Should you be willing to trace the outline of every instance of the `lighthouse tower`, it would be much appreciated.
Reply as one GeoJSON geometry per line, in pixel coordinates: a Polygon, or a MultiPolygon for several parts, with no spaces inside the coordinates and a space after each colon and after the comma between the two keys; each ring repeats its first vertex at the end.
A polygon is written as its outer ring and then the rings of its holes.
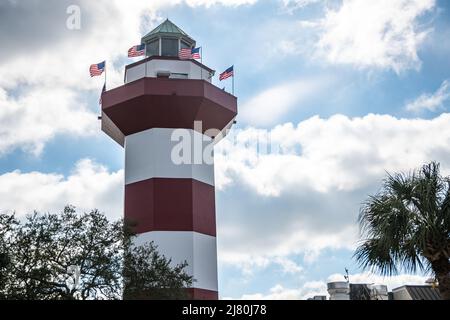
{"type": "Polygon", "coordinates": [[[125,219],[134,223],[138,244],[152,241],[158,246],[158,250],[175,264],[187,261],[187,271],[196,280],[188,291],[192,299],[218,299],[215,203],[214,163],[204,159],[202,154],[222,137],[233,123],[237,113],[237,98],[212,84],[213,70],[195,60],[179,60],[178,53],[181,48],[195,48],[196,41],[167,19],[160,25],[142,38],[142,43],[146,44],[146,58],[125,67],[124,85],[105,92],[102,99],[102,130],[125,149],[125,219]]]}

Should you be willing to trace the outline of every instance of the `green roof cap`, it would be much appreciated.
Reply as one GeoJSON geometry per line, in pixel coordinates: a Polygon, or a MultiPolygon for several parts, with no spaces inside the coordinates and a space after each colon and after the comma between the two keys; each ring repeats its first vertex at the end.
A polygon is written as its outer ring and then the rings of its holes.
{"type": "Polygon", "coordinates": [[[167,34],[180,37],[183,36],[192,39],[191,37],[190,37],[182,30],[168,19],[165,20],[165,21],[158,26],[143,37],[143,39],[144,39],[160,34],[167,34]]]}

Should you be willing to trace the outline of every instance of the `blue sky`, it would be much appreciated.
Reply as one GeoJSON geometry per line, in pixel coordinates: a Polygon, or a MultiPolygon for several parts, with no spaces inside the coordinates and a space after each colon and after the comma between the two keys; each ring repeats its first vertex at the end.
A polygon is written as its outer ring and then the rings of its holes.
{"type": "Polygon", "coordinates": [[[26,213],[34,209],[56,212],[69,202],[82,210],[98,208],[115,219],[122,214],[124,150],[101,132],[97,119],[99,94],[102,85],[101,78],[90,79],[87,69],[91,63],[108,60],[108,88],[120,85],[125,65],[133,61],[126,58],[127,48],[140,42],[139,38],[168,17],[203,46],[203,63],[220,72],[234,63],[236,72],[235,85],[239,103],[238,122],[230,136],[218,146],[216,161],[216,191],[219,253],[219,290],[222,298],[304,298],[324,291],[327,279],[340,279],[346,266],[356,281],[383,282],[393,286],[409,282],[423,282],[422,275],[400,275],[386,280],[359,269],[352,257],[358,234],[357,218],[359,206],[367,196],[377,191],[385,171],[406,171],[431,160],[441,161],[444,173],[450,173],[450,58],[450,4],[446,1],[423,0],[367,1],[272,0],[100,1],[38,1],[28,4],[2,0],[0,4],[0,86],[0,209],[26,213]],[[272,141],[283,147],[283,154],[258,154],[244,144],[269,133],[272,141]],[[72,31],[66,27],[67,7],[75,3],[81,10],[81,29],[72,31]]]}

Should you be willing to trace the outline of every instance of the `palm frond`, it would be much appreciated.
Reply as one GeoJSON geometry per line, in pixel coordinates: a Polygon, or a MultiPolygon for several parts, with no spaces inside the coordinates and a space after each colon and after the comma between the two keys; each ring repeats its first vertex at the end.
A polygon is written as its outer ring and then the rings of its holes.
{"type": "Polygon", "coordinates": [[[363,268],[371,268],[385,275],[390,275],[403,270],[412,272],[421,271],[429,271],[431,267],[429,257],[434,253],[442,251],[449,247],[450,194],[450,179],[441,177],[439,170],[439,164],[432,162],[419,169],[406,174],[402,173],[388,174],[383,181],[381,190],[375,195],[369,196],[367,201],[362,204],[358,220],[360,225],[362,241],[353,256],[363,268]]]}

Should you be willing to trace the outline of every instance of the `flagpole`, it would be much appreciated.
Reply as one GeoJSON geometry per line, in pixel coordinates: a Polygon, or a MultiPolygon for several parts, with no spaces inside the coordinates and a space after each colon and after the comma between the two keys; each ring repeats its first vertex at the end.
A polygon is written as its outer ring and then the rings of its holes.
{"type": "Polygon", "coordinates": [[[234,66],[233,64],[233,69],[232,84],[232,93],[234,96],[234,83],[235,73],[234,66]]]}
{"type": "Polygon", "coordinates": [[[203,80],[203,64],[202,60],[203,56],[203,50],[201,45],[200,49],[201,65],[202,63],[201,70],[201,80],[203,80]]]}
{"type": "Polygon", "coordinates": [[[106,60],[105,62],[105,67],[104,68],[105,72],[104,70],[105,77],[104,81],[105,79],[105,91],[106,89],[107,79],[107,75],[106,60]]]}

